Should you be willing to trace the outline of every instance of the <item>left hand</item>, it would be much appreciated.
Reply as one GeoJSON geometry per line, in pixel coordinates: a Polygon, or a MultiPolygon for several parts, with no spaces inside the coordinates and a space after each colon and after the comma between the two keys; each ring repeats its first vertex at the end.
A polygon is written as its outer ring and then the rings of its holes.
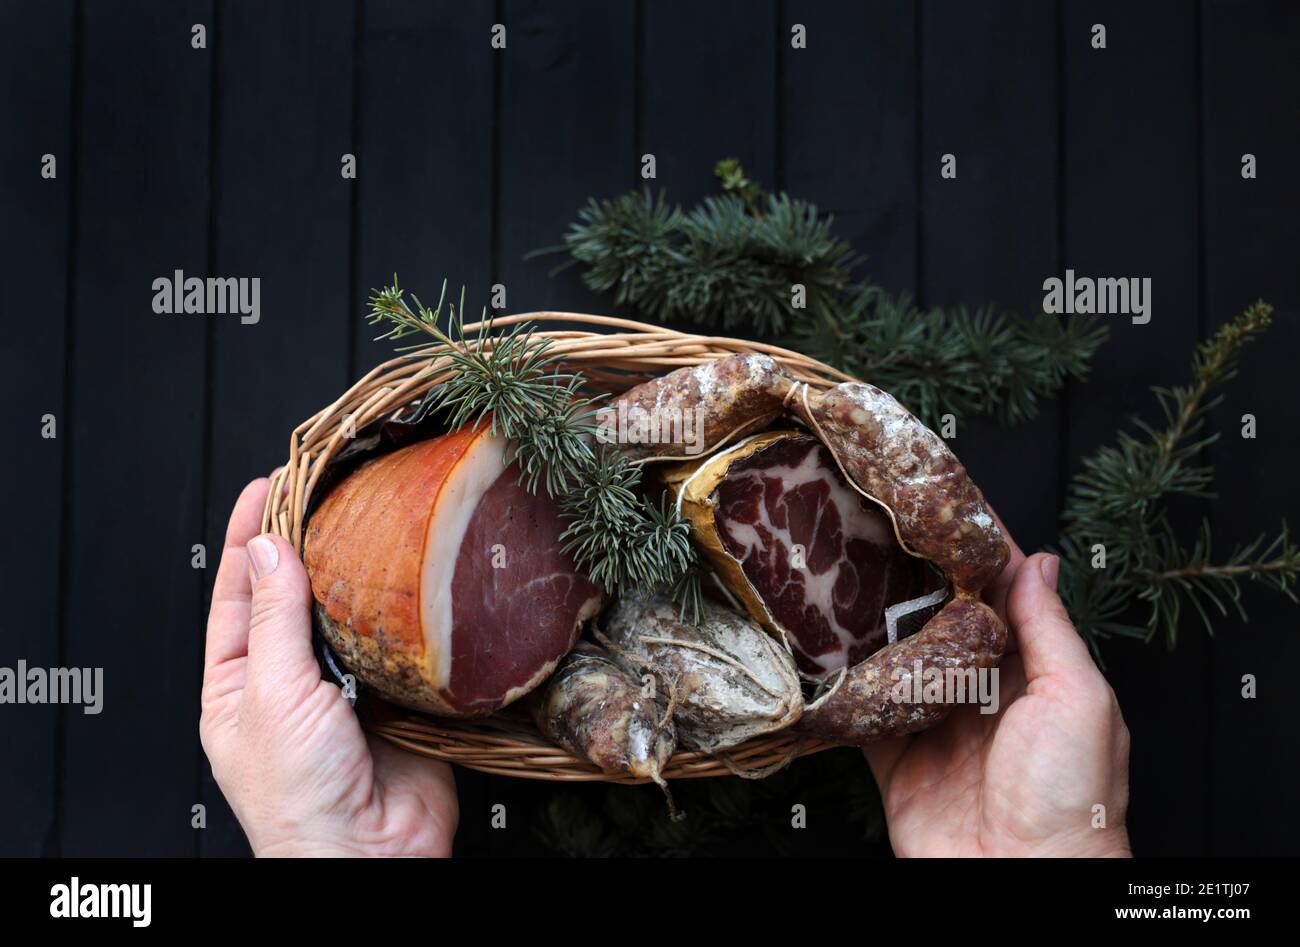
{"type": "Polygon", "coordinates": [[[311,592],[307,574],[291,544],[278,537],[258,534],[270,481],[261,478],[245,487],[232,514],[215,583],[207,632],[200,735],[216,780],[243,827],[256,855],[449,855],[459,815],[453,778],[448,765],[406,753],[363,731],[350,704],[336,685],[323,680],[311,646],[311,592]]]}

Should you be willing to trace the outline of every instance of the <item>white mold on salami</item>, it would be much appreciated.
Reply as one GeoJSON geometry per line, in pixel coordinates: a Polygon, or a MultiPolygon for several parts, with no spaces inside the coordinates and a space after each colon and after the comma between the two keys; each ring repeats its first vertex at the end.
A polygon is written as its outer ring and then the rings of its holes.
{"type": "Polygon", "coordinates": [[[831,451],[847,479],[865,495],[879,502],[892,516],[898,537],[908,550],[935,563],[960,588],[977,592],[999,574],[1009,558],[1009,549],[989,511],[983,497],[946,444],[886,392],[864,383],[844,383],[821,393],[805,390],[791,400],[794,409],[831,451]]]}
{"type": "Polygon", "coordinates": [[[625,444],[622,452],[634,461],[682,459],[713,451],[765,427],[781,414],[786,378],[777,362],[769,356],[758,354],[736,354],[678,370],[634,387],[612,402],[611,408],[617,411],[640,409],[654,417],[663,412],[678,413],[700,411],[703,422],[702,443],[687,451],[681,443],[625,444]]]}
{"type": "Polygon", "coordinates": [[[639,676],[602,649],[585,641],[565,658],[545,687],[529,700],[535,722],[543,735],[568,751],[609,772],[621,772],[664,785],[662,773],[676,747],[676,732],[671,718],[663,716],[639,676]]]}
{"type": "Polygon", "coordinates": [[[951,703],[911,702],[900,697],[914,692],[911,682],[919,667],[921,674],[951,669],[988,668],[997,665],[1006,646],[1006,631],[1001,619],[986,605],[965,595],[954,598],[915,635],[893,643],[847,671],[832,691],[809,707],[797,728],[820,738],[849,745],[864,746],[882,739],[923,730],[941,721],[952,709],[951,703]]]}

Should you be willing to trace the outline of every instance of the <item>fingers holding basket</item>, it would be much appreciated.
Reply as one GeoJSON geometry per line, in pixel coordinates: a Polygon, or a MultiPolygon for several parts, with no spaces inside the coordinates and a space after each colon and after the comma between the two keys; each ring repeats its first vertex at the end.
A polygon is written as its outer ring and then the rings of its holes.
{"type": "Polygon", "coordinates": [[[245,548],[248,542],[260,533],[262,514],[270,484],[268,479],[260,478],[248,484],[240,494],[231,515],[214,584],[206,638],[205,667],[210,671],[215,665],[246,655],[249,618],[251,610],[251,585],[249,575],[249,562],[245,548]]]}

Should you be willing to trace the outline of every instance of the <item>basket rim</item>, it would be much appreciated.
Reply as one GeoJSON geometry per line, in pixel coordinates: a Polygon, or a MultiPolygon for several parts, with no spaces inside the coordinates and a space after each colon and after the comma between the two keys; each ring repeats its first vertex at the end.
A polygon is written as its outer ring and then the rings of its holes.
{"type": "MultiPolygon", "coordinates": [[[[855,378],[820,361],[776,345],[724,336],[696,334],[621,317],[561,311],[544,310],[492,317],[463,327],[464,337],[480,333],[489,347],[496,329],[532,322],[534,339],[543,340],[566,368],[581,370],[592,382],[622,391],[650,377],[735,354],[771,355],[794,378],[820,390],[855,378]],[[542,325],[558,323],[585,325],[615,332],[568,328],[538,329],[542,325]]],[[[355,432],[373,422],[402,412],[449,376],[447,354],[465,346],[434,341],[374,366],[331,402],[292,429],[288,461],[273,474],[262,519],[262,531],[286,538],[301,557],[305,514],[321,474],[355,432]]],[[[551,781],[599,781],[623,784],[644,784],[648,779],[604,771],[556,746],[537,733],[504,722],[496,715],[478,718],[439,718],[404,710],[399,718],[365,723],[366,729],[405,750],[486,773],[551,781]]],[[[668,780],[736,775],[760,777],[797,759],[838,745],[786,730],[750,739],[717,757],[691,750],[677,750],[662,773],[668,780]]]]}

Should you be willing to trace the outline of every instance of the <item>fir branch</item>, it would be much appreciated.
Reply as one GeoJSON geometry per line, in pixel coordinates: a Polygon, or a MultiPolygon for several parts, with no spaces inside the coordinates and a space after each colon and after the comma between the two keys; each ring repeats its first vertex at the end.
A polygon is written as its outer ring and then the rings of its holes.
{"type": "Polygon", "coordinates": [[[690,322],[725,331],[743,330],[787,345],[891,391],[930,425],[943,416],[990,415],[1009,425],[1034,417],[1040,401],[1055,394],[1068,378],[1084,378],[1090,358],[1105,337],[1105,328],[1085,319],[1060,320],[1046,315],[1024,320],[990,310],[919,310],[904,296],[892,296],[875,286],[852,280],[861,259],[833,233],[833,219],[808,202],[766,193],[735,159],[723,159],[714,167],[723,193],[686,212],[647,192],[587,203],[565,236],[563,247],[582,268],[585,285],[652,320],[690,322]],[[805,287],[804,309],[794,309],[794,284],[805,287]]]}
{"type": "MultiPolygon", "coordinates": [[[[450,413],[449,426],[458,428],[488,420],[493,434],[500,434],[512,444],[511,460],[519,462],[522,481],[532,493],[543,474],[549,496],[563,494],[592,458],[588,441],[595,427],[588,421],[590,400],[578,397],[581,376],[554,371],[556,359],[548,354],[552,340],[533,336],[531,323],[517,324],[493,336],[485,309],[481,315],[477,339],[466,339],[464,329],[464,290],[459,305],[449,304],[449,332],[439,328],[447,289],[444,281],[437,305],[429,309],[413,294],[414,309],[408,304],[395,276],[393,286],[371,292],[370,324],[387,321],[391,327],[377,339],[396,339],[421,331],[443,346],[453,374],[438,390],[436,406],[450,413]]],[[[428,344],[405,347],[411,357],[428,357],[428,344]]]]}
{"type": "Polygon", "coordinates": [[[578,220],[564,237],[563,249],[567,249],[573,260],[587,268],[583,278],[587,286],[599,293],[612,293],[617,304],[656,314],[662,313],[665,303],[663,296],[668,277],[681,263],[681,253],[675,247],[683,224],[681,210],[668,205],[665,194],[654,199],[648,192],[644,194],[632,193],[611,201],[590,200],[578,213],[578,220]]]}
{"type": "Polygon", "coordinates": [[[1206,414],[1222,401],[1210,394],[1235,376],[1242,348],[1269,327],[1271,307],[1259,301],[1199,346],[1193,358],[1191,383],[1182,386],[1154,389],[1165,421],[1159,429],[1135,420],[1140,436],[1122,431],[1114,445],[1103,446],[1087,459],[1071,484],[1063,516],[1061,593],[1080,631],[1096,653],[1098,641],[1115,634],[1149,640],[1159,633],[1173,649],[1183,616],[1195,613],[1207,633],[1213,634],[1215,620],[1234,611],[1245,621],[1241,600],[1241,583],[1249,579],[1296,598],[1291,587],[1300,575],[1300,551],[1290,540],[1286,525],[1272,541],[1262,535],[1215,562],[1208,520],[1202,520],[1198,537],[1190,546],[1181,543],[1168,515],[1167,500],[1173,496],[1212,497],[1213,468],[1196,461],[1218,435],[1203,435],[1206,414]],[[1100,545],[1105,551],[1105,570],[1092,568],[1093,547],[1100,545]],[[1136,608],[1146,609],[1146,621],[1140,626],[1125,619],[1136,608]]]}
{"type": "Polygon", "coordinates": [[[751,214],[757,216],[760,212],[758,206],[766,195],[760,185],[747,177],[738,159],[734,158],[726,158],[718,161],[714,168],[714,174],[719,180],[723,193],[733,194],[741,199],[751,214]]]}
{"type": "Polygon", "coordinates": [[[1254,581],[1281,592],[1293,601],[1298,601],[1291,587],[1300,573],[1300,550],[1290,541],[1287,523],[1283,523],[1280,533],[1270,541],[1263,533],[1253,541],[1236,548],[1221,563],[1214,563],[1209,522],[1203,519],[1199,537],[1190,549],[1184,549],[1170,530],[1166,529],[1156,540],[1157,552],[1149,569],[1140,576],[1144,584],[1137,596],[1152,605],[1148,634],[1162,632],[1170,648],[1176,644],[1180,616],[1188,605],[1196,612],[1207,632],[1213,634],[1211,609],[1221,617],[1229,614],[1229,604],[1243,623],[1249,619],[1241,602],[1241,580],[1254,581]]]}
{"type": "Polygon", "coordinates": [[[1300,559],[1300,552],[1290,540],[1287,526],[1284,521],[1281,532],[1268,544],[1265,552],[1255,558],[1257,550],[1265,544],[1266,534],[1262,534],[1251,543],[1234,551],[1225,564],[1214,565],[1207,562],[1208,552],[1199,552],[1190,559],[1191,564],[1157,573],[1152,576],[1153,581],[1162,582],[1202,578],[1239,577],[1273,582],[1279,591],[1289,592],[1290,579],[1287,574],[1295,570],[1300,559]]]}
{"type": "Polygon", "coordinates": [[[395,275],[392,286],[372,291],[368,321],[390,327],[379,339],[396,339],[423,332],[439,344],[407,346],[411,358],[447,357],[452,374],[431,395],[432,406],[447,413],[452,429],[486,422],[511,445],[509,459],[519,467],[519,482],[533,494],[540,484],[560,503],[561,515],[570,522],[561,535],[564,550],[590,579],[612,594],[631,588],[670,591],[693,622],[698,620],[700,606],[696,554],[689,540],[689,525],[670,504],[649,504],[641,490],[641,468],[628,463],[625,457],[604,448],[593,450],[595,400],[581,395],[586,380],[580,374],[557,371],[558,357],[551,353],[551,339],[534,335],[532,324],[521,323],[495,334],[485,311],[476,338],[467,338],[463,324],[464,292],[459,306],[449,305],[449,332],[440,329],[446,282],[435,308],[425,307],[414,295],[409,305],[395,275]]]}
{"type": "Polygon", "coordinates": [[[959,420],[971,415],[990,415],[1005,424],[1018,424],[1036,415],[1040,401],[1055,394],[1068,379],[1085,379],[1092,356],[1106,337],[1106,328],[1084,316],[1063,320],[1045,313],[1028,321],[989,308],[921,311],[905,296],[893,296],[868,282],[847,290],[838,306],[818,308],[796,327],[787,345],[889,391],[926,423],[935,428],[943,414],[951,414],[959,420]]]}
{"type": "Polygon", "coordinates": [[[562,498],[562,514],[571,521],[562,535],[563,548],[591,578],[615,595],[630,587],[654,588],[665,587],[681,605],[682,615],[698,623],[701,605],[696,554],[689,538],[690,526],[666,500],[655,506],[638,493],[643,467],[628,463],[625,456],[604,448],[594,452],[593,462],[576,489],[562,498]]]}
{"type": "Polygon", "coordinates": [[[771,337],[785,332],[791,315],[792,286],[804,285],[809,307],[830,299],[847,281],[856,259],[847,243],[833,237],[830,218],[821,216],[814,205],[782,195],[764,197],[756,214],[745,201],[757,199],[753,194],[710,197],[688,214],[668,204],[665,196],[654,197],[647,193],[631,193],[612,200],[589,202],[563,239],[571,258],[585,266],[584,283],[596,292],[613,292],[615,301],[655,320],[692,322],[725,329],[744,327],[771,337]]]}

